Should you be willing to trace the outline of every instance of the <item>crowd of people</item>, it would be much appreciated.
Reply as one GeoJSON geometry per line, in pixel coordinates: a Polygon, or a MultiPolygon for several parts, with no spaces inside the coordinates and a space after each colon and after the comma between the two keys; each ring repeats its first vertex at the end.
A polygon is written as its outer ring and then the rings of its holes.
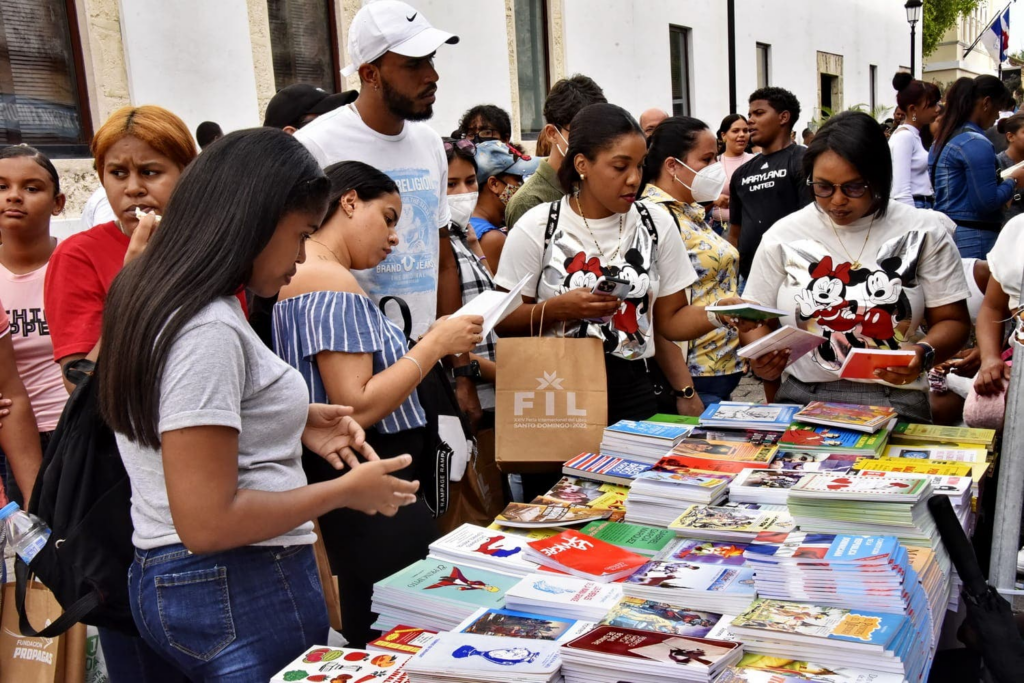
{"type": "MultiPolygon", "coordinates": [[[[889,135],[865,113],[842,112],[794,142],[802,106],[785,88],[767,87],[750,94],[748,112],[728,115],[717,125],[649,109],[637,120],[584,74],[560,80],[548,92],[535,158],[513,141],[509,115],[493,104],[469,108],[449,138],[427,127],[438,90],[433,53],[459,41],[401,2],[378,2],[360,9],[347,42],[360,91],[332,95],[309,85],[291,85],[273,97],[262,128],[225,133],[207,122],[193,135],[177,115],[152,104],[120,108],[96,132],[91,148],[100,187],[84,217],[83,231],[57,243],[49,224],[65,207],[59,174],[44,154],[23,145],[0,150],[0,417],[6,496],[25,503],[73,384],[70,371],[95,368],[102,414],[114,432],[132,487],[135,560],[126,579],[140,638],[100,629],[111,681],[265,680],[308,646],[327,642],[328,620],[311,545],[318,518],[332,569],[339,577],[344,636],[359,647],[372,637],[371,585],[424,555],[439,532],[422,492],[417,460],[434,445],[438,428],[421,390],[442,366],[473,437],[495,425],[496,340],[535,333],[596,338],[606,351],[609,423],[670,410],[698,416],[707,404],[729,400],[744,375],[762,380],[769,400],[798,403],[821,400],[891,406],[915,423],[959,419],[967,402],[1000,401],[1009,380],[1006,321],[1019,313],[1024,239],[1020,193],[1024,171],[1024,113],[1000,118],[1014,101],[996,77],[961,78],[946,92],[902,73],[892,81],[903,122],[889,135]],[[826,341],[792,363],[784,350],[746,362],[736,352],[781,324],[812,330],[826,341]],[[481,293],[523,284],[522,305],[485,336],[481,316],[449,316],[481,293]],[[875,382],[850,382],[838,376],[851,349],[913,350],[911,365],[880,369],[875,382]],[[782,320],[762,324],[714,313],[707,307],[745,302],[784,309],[782,320]],[[595,291],[602,277],[626,283],[622,297],[595,291]],[[999,156],[985,133],[997,123],[1008,144],[999,156]]],[[[505,494],[530,497],[558,475],[517,476],[505,494]]]]}

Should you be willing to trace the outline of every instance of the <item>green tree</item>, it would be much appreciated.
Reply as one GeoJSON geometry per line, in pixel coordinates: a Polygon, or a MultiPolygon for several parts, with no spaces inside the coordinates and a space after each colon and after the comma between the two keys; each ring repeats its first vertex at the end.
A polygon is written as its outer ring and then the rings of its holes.
{"type": "Polygon", "coordinates": [[[934,52],[946,31],[955,25],[959,18],[975,10],[982,0],[924,0],[922,19],[922,47],[923,55],[927,56],[934,52]]]}

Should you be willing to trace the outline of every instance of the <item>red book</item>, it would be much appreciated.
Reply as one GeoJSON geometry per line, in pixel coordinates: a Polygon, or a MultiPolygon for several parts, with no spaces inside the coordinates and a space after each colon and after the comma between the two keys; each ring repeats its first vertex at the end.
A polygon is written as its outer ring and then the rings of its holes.
{"type": "Polygon", "coordinates": [[[367,645],[367,649],[389,652],[395,652],[410,655],[414,655],[423,647],[431,641],[438,632],[404,625],[399,625],[367,645]]]}
{"type": "Polygon", "coordinates": [[[713,460],[689,456],[671,455],[664,456],[659,464],[663,462],[674,466],[718,472],[738,473],[745,469],[767,469],[770,463],[766,462],[732,461],[725,461],[713,460]]]}
{"type": "Polygon", "coordinates": [[[880,381],[874,374],[876,370],[891,367],[908,367],[916,357],[916,353],[912,351],[898,350],[852,349],[840,369],[839,378],[851,380],[855,379],[880,381]]]}
{"type": "Polygon", "coordinates": [[[600,583],[610,583],[630,575],[650,559],[630,552],[616,546],[573,530],[567,530],[548,538],[527,543],[525,557],[540,565],[600,583]]]}

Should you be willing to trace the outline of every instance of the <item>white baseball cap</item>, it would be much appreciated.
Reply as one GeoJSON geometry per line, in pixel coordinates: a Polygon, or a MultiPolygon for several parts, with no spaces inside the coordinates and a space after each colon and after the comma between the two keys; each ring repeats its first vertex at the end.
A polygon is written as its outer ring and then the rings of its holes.
{"type": "Polygon", "coordinates": [[[361,65],[374,61],[389,51],[408,57],[424,57],[434,52],[443,44],[457,44],[460,37],[434,28],[420,12],[406,3],[395,0],[377,0],[364,5],[354,18],[349,30],[348,45],[350,63],[341,70],[342,76],[347,77],[356,72],[361,65]]]}

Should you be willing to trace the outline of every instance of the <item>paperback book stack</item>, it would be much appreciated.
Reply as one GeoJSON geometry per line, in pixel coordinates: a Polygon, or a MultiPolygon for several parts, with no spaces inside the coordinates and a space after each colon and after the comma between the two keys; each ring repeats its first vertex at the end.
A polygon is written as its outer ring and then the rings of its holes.
{"type": "Polygon", "coordinates": [[[509,609],[555,616],[582,621],[599,622],[623,596],[621,584],[614,583],[608,584],[589,581],[570,576],[530,574],[506,592],[505,606],[509,609]]]}
{"type": "Polygon", "coordinates": [[[290,683],[300,681],[374,681],[378,683],[405,683],[409,680],[403,668],[411,659],[409,655],[377,652],[347,648],[336,648],[324,646],[314,646],[270,679],[270,683],[290,683]]]}
{"type": "Polygon", "coordinates": [[[893,536],[870,536],[819,534],[796,532],[768,543],[755,541],[744,552],[749,566],[753,568],[759,597],[799,602],[809,602],[837,607],[864,609],[878,612],[907,615],[914,625],[920,647],[931,649],[936,645],[943,615],[941,611],[933,612],[924,587],[911,563],[908,551],[893,536]]]}
{"type": "Polygon", "coordinates": [[[455,628],[455,632],[481,635],[538,640],[547,640],[559,642],[567,642],[592,629],[596,624],[590,622],[549,615],[544,615],[508,609],[487,609],[481,608],[455,628]]]}
{"type": "Polygon", "coordinates": [[[628,486],[591,480],[579,477],[563,476],[548,492],[534,501],[549,504],[557,504],[583,506],[598,510],[624,510],[628,486]]]}
{"type": "Polygon", "coordinates": [[[796,528],[787,506],[749,503],[729,503],[719,506],[693,505],[684,510],[680,516],[670,524],[668,528],[685,537],[725,541],[750,541],[763,532],[787,533],[796,528]]]}
{"type": "Polygon", "coordinates": [[[710,682],[725,668],[737,662],[743,654],[743,646],[736,642],[717,640],[603,625],[561,647],[562,671],[566,683],[617,683],[627,676],[630,683],[675,683],[679,681],[710,682]]]}
{"type": "Polygon", "coordinates": [[[559,679],[560,661],[558,644],[552,641],[457,633],[441,633],[404,665],[404,670],[410,683],[474,683],[483,682],[506,683],[513,680],[522,683],[552,683],[559,679]]]}
{"type": "Polygon", "coordinates": [[[847,609],[804,603],[760,599],[732,621],[729,630],[742,641],[748,652],[795,659],[807,659],[831,666],[865,669],[904,676],[911,683],[920,683],[925,680],[931,659],[930,651],[917,645],[913,625],[908,617],[859,609],[847,609]]]}
{"type": "Polygon", "coordinates": [[[628,578],[623,585],[624,596],[659,602],[683,605],[693,609],[709,611],[723,610],[728,613],[735,614],[745,609],[756,596],[753,570],[744,566],[744,544],[721,543],[691,539],[682,539],[668,549],[628,578]]]}
{"type": "Polygon", "coordinates": [[[677,540],[675,533],[664,528],[621,522],[600,521],[589,524],[581,529],[581,533],[588,535],[636,554],[651,557],[659,553],[669,545],[677,540]]]}
{"type": "Polygon", "coordinates": [[[505,592],[519,582],[518,578],[505,574],[477,569],[464,565],[452,564],[433,559],[423,559],[375,584],[372,599],[372,611],[378,614],[378,620],[373,626],[376,630],[388,631],[401,624],[437,631],[450,631],[479,608],[503,608],[505,592]]]}
{"type": "Polygon", "coordinates": [[[583,453],[563,463],[563,474],[573,477],[577,477],[626,486],[630,485],[639,474],[650,469],[653,463],[603,454],[583,453]]]}
{"type": "Polygon", "coordinates": [[[466,523],[429,545],[429,557],[466,568],[494,571],[521,577],[537,570],[538,564],[525,559],[525,539],[466,523]]]}
{"type": "Polygon", "coordinates": [[[567,530],[546,539],[528,542],[526,548],[527,558],[544,567],[586,579],[603,583],[610,583],[630,575],[646,562],[648,558],[573,530],[567,530]]]}
{"type": "Polygon", "coordinates": [[[821,426],[842,428],[865,433],[874,433],[884,427],[895,426],[896,412],[893,408],[840,403],[834,403],[815,401],[808,404],[796,414],[795,419],[799,422],[821,426]]]}
{"type": "Polygon", "coordinates": [[[779,447],[782,451],[807,453],[845,454],[867,457],[879,457],[888,442],[889,430],[885,428],[873,433],[866,433],[846,428],[818,426],[795,421],[784,434],[779,443],[779,447]]]}
{"type": "Polygon", "coordinates": [[[800,406],[781,404],[762,404],[735,402],[711,403],[700,416],[700,426],[706,428],[719,428],[737,430],[760,430],[784,432],[793,420],[800,406]]]}
{"type": "Polygon", "coordinates": [[[697,610],[685,606],[630,597],[623,597],[599,623],[603,625],[617,626],[661,633],[699,637],[709,637],[709,633],[723,620],[723,614],[697,610]]]}
{"type": "Polygon", "coordinates": [[[757,654],[747,652],[736,666],[727,668],[714,683],[807,683],[811,681],[815,683],[904,683],[905,679],[901,674],[892,674],[833,665],[827,666],[814,662],[803,661],[757,654]]]}
{"type": "Polygon", "coordinates": [[[691,438],[687,438],[678,443],[661,463],[703,470],[722,471],[736,473],[745,468],[768,468],[779,451],[779,447],[775,445],[740,442],[728,440],[719,441],[691,438]]]}
{"type": "Polygon", "coordinates": [[[616,456],[653,464],[659,460],[690,433],[692,427],[685,425],[676,425],[654,422],[623,420],[605,428],[600,448],[602,454],[616,456]]]}
{"type": "Polygon", "coordinates": [[[950,476],[909,473],[897,473],[863,469],[857,472],[859,477],[879,479],[906,478],[914,478],[927,479],[930,483],[934,494],[948,497],[953,508],[962,526],[969,531],[971,514],[972,480],[970,476],[950,476]]]}
{"type": "Polygon", "coordinates": [[[680,512],[691,504],[716,504],[724,499],[734,475],[728,473],[707,471],[678,466],[673,463],[671,458],[663,458],[648,471],[638,476],[631,486],[626,501],[626,521],[665,527],[679,516],[680,512]]]}
{"type": "Polygon", "coordinates": [[[801,470],[749,469],[743,469],[729,485],[729,500],[735,502],[760,503],[766,504],[785,505],[788,498],[789,490],[806,474],[801,470]]]}

